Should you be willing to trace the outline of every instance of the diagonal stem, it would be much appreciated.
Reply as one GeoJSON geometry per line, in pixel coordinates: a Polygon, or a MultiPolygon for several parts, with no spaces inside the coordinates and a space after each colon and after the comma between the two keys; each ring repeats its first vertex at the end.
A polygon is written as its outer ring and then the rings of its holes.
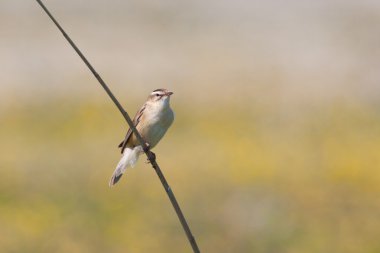
{"type": "Polygon", "coordinates": [[[42,0],[36,0],[38,3],[46,13],[61,32],[66,39],[83,61],[93,74],[109,96],[117,107],[127,122],[132,131],[135,135],[140,143],[152,166],[155,170],[170,200],[180,221],[190,243],[192,247],[194,253],[200,253],[198,246],[194,237],[191,232],[191,231],[183,214],[171,188],[167,182],[154,156],[150,151],[149,148],[137,130],[128,114],[124,109],[103,80],[90,63],[75,44],[71,39],[53,16],[41,1],[42,0]]]}

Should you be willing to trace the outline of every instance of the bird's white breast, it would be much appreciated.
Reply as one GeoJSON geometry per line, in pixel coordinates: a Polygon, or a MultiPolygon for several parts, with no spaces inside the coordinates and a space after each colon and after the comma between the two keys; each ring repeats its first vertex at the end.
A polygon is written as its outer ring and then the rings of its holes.
{"type": "Polygon", "coordinates": [[[160,103],[156,103],[148,105],[150,107],[145,110],[146,116],[145,121],[147,125],[143,128],[145,128],[144,135],[145,140],[149,143],[152,149],[159,142],[166,132],[171,125],[174,119],[174,114],[170,107],[168,103],[164,102],[160,103]]]}

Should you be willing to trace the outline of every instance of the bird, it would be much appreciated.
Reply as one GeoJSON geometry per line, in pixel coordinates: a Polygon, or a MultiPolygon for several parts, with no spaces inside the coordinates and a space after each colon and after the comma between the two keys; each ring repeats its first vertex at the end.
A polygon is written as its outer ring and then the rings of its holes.
{"type": "MultiPolygon", "coordinates": [[[[174,121],[174,113],[170,106],[170,97],[174,93],[166,89],[160,88],[151,92],[147,99],[147,100],[136,114],[133,120],[133,123],[139,133],[150,150],[155,147],[165,134],[174,121]]],[[[118,147],[121,148],[121,152],[122,156],[109,182],[110,187],[114,186],[120,179],[128,167],[134,167],[138,159],[140,154],[144,152],[142,147],[135,135],[133,134],[131,129],[129,128],[125,137],[118,147]]]]}

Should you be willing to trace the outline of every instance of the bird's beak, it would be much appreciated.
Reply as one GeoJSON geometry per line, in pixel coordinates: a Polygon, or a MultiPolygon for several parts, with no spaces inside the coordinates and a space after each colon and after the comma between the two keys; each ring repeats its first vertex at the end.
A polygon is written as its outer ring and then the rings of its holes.
{"type": "Polygon", "coordinates": [[[174,93],[170,91],[168,91],[168,93],[167,91],[165,95],[170,96],[174,93]]]}

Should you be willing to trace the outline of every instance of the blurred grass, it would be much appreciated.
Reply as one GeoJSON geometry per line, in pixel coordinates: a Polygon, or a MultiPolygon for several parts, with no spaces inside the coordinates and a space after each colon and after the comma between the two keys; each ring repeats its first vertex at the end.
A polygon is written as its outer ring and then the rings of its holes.
{"type": "MultiPolygon", "coordinates": [[[[176,113],[175,123],[155,151],[203,252],[322,253],[380,252],[380,134],[379,86],[380,4],[375,1],[252,1],[111,1],[52,1],[48,6],[133,116],[149,91],[163,86],[175,91],[172,103],[176,113]]],[[[3,35],[0,47],[2,72],[0,79],[0,252],[35,252],[191,252],[186,238],[154,171],[141,160],[136,169],[130,169],[117,187],[109,189],[107,183],[120,155],[116,147],[125,134],[126,124],[79,59],[39,8],[35,2],[0,1],[0,27],[3,35]]]]}
{"type": "MultiPolygon", "coordinates": [[[[247,109],[239,104],[220,105],[201,110],[174,102],[177,117],[174,125],[156,151],[160,163],[204,252],[377,252],[380,248],[378,240],[380,223],[380,158],[380,112],[362,105],[342,104],[330,104],[297,113],[291,117],[284,117],[273,109],[263,110],[254,106],[247,109]]],[[[3,252],[189,252],[186,239],[169,202],[154,172],[142,159],[136,169],[130,169],[118,186],[109,190],[107,183],[119,156],[116,146],[125,133],[125,124],[115,108],[110,104],[91,98],[87,100],[61,99],[38,103],[20,102],[11,105],[1,113],[0,138],[1,161],[0,178],[0,244],[3,252]]]]}

